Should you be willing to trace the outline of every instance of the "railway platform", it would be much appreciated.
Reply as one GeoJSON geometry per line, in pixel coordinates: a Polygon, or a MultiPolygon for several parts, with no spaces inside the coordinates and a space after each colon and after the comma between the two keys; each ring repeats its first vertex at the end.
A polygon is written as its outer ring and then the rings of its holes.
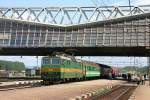
{"type": "Polygon", "coordinates": [[[91,80],[87,81],[75,82],[61,84],[57,84],[45,86],[31,88],[17,89],[10,90],[6,91],[0,91],[0,100],[66,100],[73,99],[77,96],[81,96],[87,93],[94,92],[92,91],[97,91],[97,90],[106,86],[112,85],[117,86],[115,85],[125,84],[126,82],[127,81],[117,80],[112,80],[100,79],[98,80],[91,80]]]}
{"type": "Polygon", "coordinates": [[[139,85],[137,89],[136,88],[135,92],[133,96],[135,98],[130,100],[150,100],[150,88],[149,83],[147,80],[144,85],[139,85]]]}

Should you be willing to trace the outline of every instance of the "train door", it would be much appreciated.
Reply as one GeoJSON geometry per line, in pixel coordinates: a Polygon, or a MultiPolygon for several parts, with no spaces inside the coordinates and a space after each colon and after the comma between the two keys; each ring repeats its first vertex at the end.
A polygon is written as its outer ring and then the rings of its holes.
{"type": "Polygon", "coordinates": [[[82,61],[82,67],[83,79],[86,79],[86,67],[83,63],[82,61]]]}

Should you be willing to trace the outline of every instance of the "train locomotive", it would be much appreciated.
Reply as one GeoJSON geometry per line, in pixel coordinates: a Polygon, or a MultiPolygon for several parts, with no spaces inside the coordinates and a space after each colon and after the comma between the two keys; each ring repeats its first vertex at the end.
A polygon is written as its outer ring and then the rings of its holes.
{"type": "MultiPolygon", "coordinates": [[[[69,81],[78,80],[93,79],[100,78],[100,76],[104,74],[103,71],[105,68],[100,67],[103,65],[101,65],[93,62],[85,61],[73,58],[72,56],[64,55],[66,56],[62,55],[64,56],[52,56],[44,57],[42,58],[41,69],[41,76],[45,85],[46,84],[57,82],[62,82],[69,81]]],[[[113,71],[111,67],[107,67],[110,69],[107,72],[107,74],[113,71]]],[[[105,73],[106,75],[106,72],[105,73]]]]}

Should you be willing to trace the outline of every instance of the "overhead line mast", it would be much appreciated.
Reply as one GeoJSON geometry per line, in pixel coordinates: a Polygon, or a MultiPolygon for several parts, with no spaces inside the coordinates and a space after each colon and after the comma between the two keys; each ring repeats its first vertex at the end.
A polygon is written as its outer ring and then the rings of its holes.
{"type": "Polygon", "coordinates": [[[129,5],[130,9],[131,12],[131,0],[128,0],[129,5]]]}

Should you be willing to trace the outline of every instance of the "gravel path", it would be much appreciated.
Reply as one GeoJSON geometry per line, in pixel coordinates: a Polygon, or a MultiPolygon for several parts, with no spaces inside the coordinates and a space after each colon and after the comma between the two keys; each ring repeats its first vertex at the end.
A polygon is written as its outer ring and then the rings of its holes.
{"type": "Polygon", "coordinates": [[[67,100],[74,97],[79,95],[79,96],[88,92],[93,91],[105,85],[109,85],[111,84],[115,85],[117,84],[121,84],[125,83],[125,81],[113,80],[112,81],[108,80],[91,80],[93,81],[76,82],[72,83],[60,84],[55,85],[47,86],[32,88],[21,89],[5,91],[0,91],[0,100],[67,100]]]}

